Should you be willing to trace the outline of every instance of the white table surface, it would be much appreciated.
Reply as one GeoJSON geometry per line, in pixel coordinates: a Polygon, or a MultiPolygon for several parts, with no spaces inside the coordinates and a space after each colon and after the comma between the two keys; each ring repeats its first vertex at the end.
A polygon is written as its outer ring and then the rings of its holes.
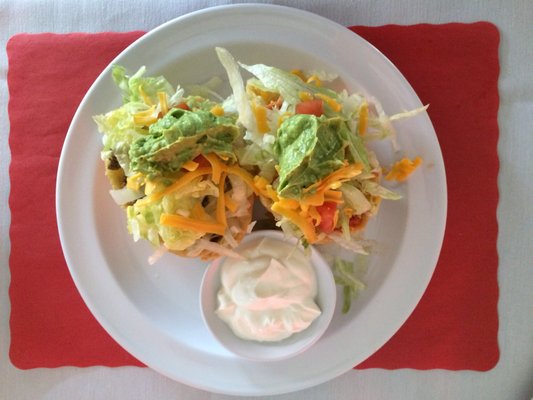
{"type": "MultiPolygon", "coordinates": [[[[368,25],[457,22],[491,21],[499,28],[501,36],[500,53],[501,72],[499,81],[500,99],[499,119],[500,137],[498,148],[500,163],[499,183],[500,201],[498,208],[499,236],[498,240],[500,297],[499,304],[501,358],[496,367],[487,372],[433,370],[429,371],[401,370],[390,371],[382,370],[349,371],[336,379],[316,387],[290,394],[265,397],[275,399],[512,399],[526,400],[533,398],[533,187],[532,176],[533,169],[533,2],[529,0],[502,1],[422,0],[393,1],[379,0],[337,1],[315,0],[273,2],[308,10],[344,25],[368,25]]],[[[10,304],[8,293],[10,278],[8,260],[10,248],[9,235],[10,214],[8,205],[10,153],[8,143],[9,122],[7,116],[8,95],[6,82],[7,64],[5,45],[11,35],[23,32],[83,32],[148,30],[170,19],[201,8],[235,2],[201,0],[133,0],[127,1],[97,0],[62,0],[44,1],[0,0],[0,38],[2,50],[0,59],[0,223],[0,399],[228,399],[233,397],[201,391],[171,380],[147,368],[124,367],[118,368],[97,367],[18,370],[8,361],[10,304]]]]}

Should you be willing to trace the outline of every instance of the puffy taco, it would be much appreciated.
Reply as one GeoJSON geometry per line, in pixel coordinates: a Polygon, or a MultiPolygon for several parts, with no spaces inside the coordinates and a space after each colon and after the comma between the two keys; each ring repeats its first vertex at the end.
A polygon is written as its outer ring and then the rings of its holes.
{"type": "Polygon", "coordinates": [[[277,161],[277,177],[271,182],[262,177],[256,177],[255,182],[260,194],[261,201],[266,208],[271,210],[282,229],[303,239],[309,244],[320,244],[343,238],[349,243],[352,234],[363,229],[369,219],[377,213],[381,199],[377,192],[385,190],[378,183],[381,177],[381,168],[374,155],[365,148],[361,140],[350,131],[345,121],[338,117],[317,116],[306,114],[297,114],[286,118],[281,124],[273,148],[277,161]]]}
{"type": "Polygon", "coordinates": [[[235,149],[242,135],[235,113],[226,113],[219,103],[200,96],[185,96],[182,88],[175,90],[164,77],[144,77],[144,68],[129,77],[123,67],[113,67],[113,77],[123,94],[123,105],[119,108],[94,118],[103,134],[104,147],[101,154],[112,189],[110,194],[126,211],[128,229],[135,240],[146,239],[158,249],[157,253],[169,251],[182,256],[209,259],[222,255],[230,255],[249,229],[252,216],[252,206],[255,187],[251,175],[238,166],[235,149]]]}
{"type": "Polygon", "coordinates": [[[226,49],[217,48],[217,53],[228,74],[242,123],[246,128],[245,143],[237,152],[240,164],[255,172],[254,182],[262,203],[274,216],[278,225],[286,232],[312,244],[333,241],[358,252],[364,252],[363,248],[353,240],[352,235],[363,229],[369,219],[376,214],[382,199],[398,199],[400,196],[380,185],[382,169],[375,155],[367,146],[370,140],[389,138],[394,142],[394,131],[391,121],[424,111],[426,107],[388,117],[379,102],[359,93],[348,94],[346,90],[336,91],[326,86],[334,86],[337,76],[321,71],[312,71],[305,73],[300,70],[287,71],[263,64],[247,65],[235,61],[226,49]],[[254,75],[245,82],[241,76],[241,69],[254,75]]]}

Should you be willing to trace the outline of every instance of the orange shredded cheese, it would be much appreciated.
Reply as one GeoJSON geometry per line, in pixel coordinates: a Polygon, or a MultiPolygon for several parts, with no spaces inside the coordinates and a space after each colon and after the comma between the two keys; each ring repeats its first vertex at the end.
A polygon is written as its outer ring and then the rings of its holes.
{"type": "Polygon", "coordinates": [[[308,92],[306,92],[302,91],[298,93],[298,96],[299,98],[302,102],[305,101],[313,100],[314,98],[312,94],[308,92]]]}
{"type": "Polygon", "coordinates": [[[359,109],[359,122],[358,127],[359,135],[363,136],[366,134],[368,127],[368,105],[366,101],[364,101],[361,105],[359,109]]]}
{"type": "Polygon", "coordinates": [[[325,200],[324,191],[321,190],[306,196],[300,201],[302,208],[302,209],[306,210],[309,206],[319,206],[323,204],[325,200]]]}
{"type": "Polygon", "coordinates": [[[224,115],[224,111],[223,107],[217,104],[211,108],[210,112],[216,116],[222,116],[224,115]]]}
{"type": "Polygon", "coordinates": [[[188,171],[194,171],[199,167],[199,163],[196,162],[192,160],[189,160],[182,165],[182,168],[188,171]]]}
{"type": "Polygon", "coordinates": [[[200,176],[209,174],[212,172],[212,168],[208,167],[203,167],[191,172],[187,172],[176,181],[170,186],[163,191],[157,192],[138,201],[136,204],[141,205],[145,205],[160,199],[166,195],[171,193],[182,188],[200,176]]]}
{"type": "Polygon", "coordinates": [[[148,126],[156,122],[158,118],[158,113],[155,105],[152,105],[149,109],[135,113],[133,116],[134,123],[138,125],[148,126]]]}
{"type": "Polygon", "coordinates": [[[255,186],[253,177],[246,171],[236,165],[230,165],[232,166],[227,166],[227,173],[230,174],[238,176],[247,184],[256,195],[260,193],[258,191],[255,186]]]}
{"type": "Polygon", "coordinates": [[[322,83],[320,79],[317,75],[313,74],[305,81],[308,83],[313,83],[317,86],[319,87],[322,86],[322,83]]]}
{"type": "Polygon", "coordinates": [[[405,181],[414,171],[418,166],[422,164],[422,160],[420,157],[416,157],[413,161],[408,158],[404,158],[397,162],[393,164],[390,170],[385,177],[386,180],[405,181]]]}
{"type": "Polygon", "coordinates": [[[212,181],[216,184],[218,184],[220,180],[222,173],[222,172],[226,171],[226,166],[219,158],[215,153],[210,153],[208,154],[204,154],[204,156],[208,161],[211,165],[213,171],[212,176],[212,181]]]}
{"type": "Polygon", "coordinates": [[[193,207],[191,211],[191,216],[193,219],[213,222],[213,220],[211,216],[206,212],[204,208],[201,204],[200,202],[196,202],[193,207]]]}
{"type": "Polygon", "coordinates": [[[223,171],[218,184],[218,196],[216,208],[216,219],[219,224],[227,228],[227,224],[225,210],[225,203],[224,188],[226,175],[223,171]]]}
{"type": "Polygon", "coordinates": [[[146,179],[145,184],[144,193],[148,196],[152,194],[156,188],[157,186],[157,181],[153,180],[146,179]]]}
{"type": "Polygon", "coordinates": [[[270,131],[270,129],[267,118],[267,111],[266,107],[263,106],[254,102],[252,102],[251,106],[256,122],[258,131],[261,133],[265,133],[270,131]]]}
{"type": "Polygon", "coordinates": [[[301,80],[305,82],[306,81],[306,77],[302,70],[298,69],[294,69],[290,71],[292,74],[298,76],[301,80]]]}
{"type": "Polygon", "coordinates": [[[132,175],[127,178],[127,182],[126,187],[132,190],[136,190],[138,191],[144,180],[144,175],[140,172],[139,172],[132,175]]]}
{"type": "Polygon", "coordinates": [[[141,84],[139,87],[139,91],[143,99],[144,103],[152,107],[153,103],[151,99],[146,93],[143,88],[141,84]]]}
{"type": "Polygon", "coordinates": [[[328,201],[341,204],[342,203],[344,203],[343,196],[342,192],[334,190],[326,190],[324,193],[324,201],[328,201]]]}
{"type": "Polygon", "coordinates": [[[226,208],[232,212],[233,213],[235,213],[238,207],[238,205],[231,197],[228,193],[225,193],[224,195],[226,208]]]}
{"type": "Polygon", "coordinates": [[[342,182],[349,180],[361,173],[363,169],[363,165],[359,163],[347,165],[333,172],[329,175],[321,180],[304,189],[304,192],[308,192],[314,189],[318,192],[333,188],[338,188],[342,182]]]}
{"type": "Polygon", "coordinates": [[[211,222],[188,218],[180,215],[170,214],[164,214],[161,214],[160,221],[160,225],[168,226],[183,230],[187,230],[202,233],[212,233],[220,235],[224,234],[226,227],[218,223],[211,222]]]}
{"type": "Polygon", "coordinates": [[[315,222],[314,224],[315,226],[319,226],[321,222],[321,217],[320,213],[316,210],[316,207],[312,206],[308,208],[308,214],[315,222]]]}
{"type": "Polygon", "coordinates": [[[316,92],[315,97],[322,99],[334,112],[340,112],[342,109],[342,105],[332,98],[328,96],[321,93],[317,93],[316,92]]]}
{"type": "Polygon", "coordinates": [[[164,115],[168,112],[169,108],[168,109],[167,94],[164,92],[158,92],[157,94],[159,102],[161,114],[164,115]]]}
{"type": "Polygon", "coordinates": [[[277,201],[280,206],[285,208],[293,210],[296,210],[300,207],[299,202],[293,199],[281,198],[277,201]]]}
{"type": "Polygon", "coordinates": [[[279,98],[279,93],[275,92],[268,91],[249,84],[247,84],[246,88],[247,92],[250,92],[257,96],[261,97],[263,100],[265,104],[270,104],[269,103],[277,101],[279,98]]]}
{"type": "Polygon", "coordinates": [[[254,186],[255,185],[258,191],[263,191],[269,183],[268,182],[264,177],[257,175],[253,177],[254,186]]]}
{"type": "Polygon", "coordinates": [[[281,215],[287,218],[299,228],[308,242],[312,243],[316,242],[317,238],[314,226],[310,219],[302,216],[296,211],[285,208],[276,201],[271,207],[272,211],[281,215]]]}

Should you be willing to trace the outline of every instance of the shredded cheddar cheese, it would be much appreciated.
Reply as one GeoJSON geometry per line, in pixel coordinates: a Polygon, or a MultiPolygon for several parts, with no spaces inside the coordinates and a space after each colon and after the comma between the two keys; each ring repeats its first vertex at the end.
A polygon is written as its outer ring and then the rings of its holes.
{"type": "Polygon", "coordinates": [[[353,178],[361,173],[363,169],[363,165],[359,163],[347,165],[337,170],[336,170],[326,177],[310,186],[304,189],[304,192],[308,192],[316,189],[317,192],[338,188],[342,182],[349,180],[353,178]]]}
{"type": "Polygon", "coordinates": [[[190,172],[193,171],[194,171],[199,167],[199,163],[196,162],[192,160],[185,162],[182,166],[182,168],[190,172]]]}
{"type": "Polygon", "coordinates": [[[299,228],[302,232],[304,236],[309,243],[313,243],[317,241],[317,237],[314,226],[310,219],[303,217],[296,211],[285,208],[278,202],[274,202],[271,208],[272,211],[281,215],[287,218],[299,228]]]}
{"type": "Polygon", "coordinates": [[[308,83],[312,83],[316,85],[318,87],[322,86],[322,83],[320,79],[317,75],[313,74],[305,81],[308,83]]]}
{"type": "Polygon", "coordinates": [[[363,136],[366,134],[368,127],[368,105],[366,101],[364,101],[361,105],[359,109],[359,120],[358,127],[359,135],[363,136]]]}
{"type": "Polygon", "coordinates": [[[137,201],[137,205],[145,205],[151,203],[160,199],[166,195],[182,188],[195,179],[203,175],[211,174],[213,168],[207,167],[202,167],[204,168],[199,168],[194,171],[186,173],[182,176],[170,186],[164,190],[159,192],[154,193],[142,199],[137,201]]]}
{"type": "Polygon", "coordinates": [[[224,195],[225,201],[225,205],[227,209],[234,213],[237,211],[238,207],[238,205],[227,192],[224,195]]]}
{"type": "Polygon", "coordinates": [[[157,94],[159,102],[161,114],[164,115],[169,111],[167,100],[167,96],[165,92],[158,92],[157,94]]]}
{"type": "Polygon", "coordinates": [[[250,188],[255,194],[259,194],[259,193],[256,187],[255,188],[253,177],[248,172],[236,165],[230,165],[232,166],[227,166],[227,173],[230,174],[238,176],[243,180],[246,185],[250,187],[250,188]]]}
{"type": "Polygon", "coordinates": [[[342,105],[332,98],[328,96],[321,93],[316,93],[315,96],[316,97],[322,100],[335,112],[340,112],[342,109],[342,105]]]}
{"type": "Polygon", "coordinates": [[[219,158],[215,153],[211,153],[207,154],[204,154],[204,156],[208,161],[211,165],[212,171],[213,169],[212,176],[212,181],[216,184],[218,184],[220,180],[222,173],[222,172],[226,171],[226,166],[219,158]]]}
{"type": "Polygon", "coordinates": [[[200,202],[196,202],[193,207],[191,211],[191,217],[198,220],[209,221],[213,222],[213,220],[211,216],[206,212],[204,208],[201,204],[200,202]]]}
{"type": "Polygon", "coordinates": [[[320,213],[316,210],[316,207],[312,206],[308,208],[308,215],[315,221],[314,225],[317,226],[319,226],[321,222],[321,217],[320,213]]]}
{"type": "Polygon", "coordinates": [[[150,196],[155,190],[157,186],[157,182],[153,180],[146,179],[145,183],[145,187],[144,191],[147,196],[150,196]]]}
{"type": "Polygon", "coordinates": [[[422,159],[419,157],[414,158],[416,159],[411,160],[408,158],[404,158],[397,162],[393,164],[390,171],[386,174],[385,178],[386,180],[405,181],[414,171],[422,163],[422,159]]]}
{"type": "Polygon", "coordinates": [[[135,113],[133,116],[134,123],[138,125],[148,126],[156,122],[158,118],[158,113],[155,105],[152,105],[149,109],[135,113]]]}
{"type": "Polygon", "coordinates": [[[269,104],[269,103],[277,101],[279,98],[279,93],[275,92],[271,92],[266,90],[263,90],[255,86],[249,85],[249,83],[246,87],[247,92],[251,92],[251,93],[261,97],[265,104],[269,104]]]}
{"type": "Polygon", "coordinates": [[[218,105],[213,106],[210,111],[213,115],[218,116],[222,116],[224,115],[224,111],[223,107],[217,104],[218,105]]]}
{"type": "Polygon", "coordinates": [[[300,207],[299,202],[293,199],[281,198],[279,198],[278,201],[277,201],[280,206],[291,210],[296,210],[300,207]]]}
{"type": "Polygon", "coordinates": [[[127,188],[133,190],[138,191],[144,182],[144,176],[141,172],[135,173],[137,174],[132,175],[127,178],[127,185],[126,183],[127,188]]]}
{"type": "Polygon", "coordinates": [[[218,223],[213,222],[205,221],[184,217],[180,215],[170,214],[164,214],[166,213],[162,214],[161,213],[160,222],[161,225],[173,227],[182,230],[187,230],[202,233],[211,233],[220,235],[224,235],[226,227],[218,223]]]}
{"type": "Polygon", "coordinates": [[[299,98],[302,102],[305,101],[313,100],[314,98],[312,94],[308,92],[304,92],[302,91],[298,93],[298,96],[299,98]]]}
{"type": "Polygon", "coordinates": [[[334,190],[326,190],[324,193],[324,201],[327,201],[336,203],[340,204],[344,203],[343,196],[342,192],[334,190]]]}
{"type": "Polygon", "coordinates": [[[302,70],[298,69],[295,69],[291,70],[291,72],[292,74],[297,76],[298,77],[303,81],[305,82],[306,81],[306,77],[302,70]]]}
{"type": "Polygon", "coordinates": [[[253,112],[256,122],[258,131],[261,133],[266,133],[270,131],[270,129],[267,117],[267,108],[259,104],[253,102],[251,103],[252,111],[253,112]]]}
{"type": "Polygon", "coordinates": [[[154,105],[153,104],[152,100],[150,98],[146,93],[143,88],[141,84],[139,87],[139,91],[143,99],[144,103],[150,106],[154,105]]]}
{"type": "Polygon", "coordinates": [[[222,173],[220,180],[218,184],[218,196],[216,208],[216,219],[219,224],[227,228],[227,224],[225,210],[226,209],[225,204],[224,188],[226,175],[225,173],[222,173]]]}

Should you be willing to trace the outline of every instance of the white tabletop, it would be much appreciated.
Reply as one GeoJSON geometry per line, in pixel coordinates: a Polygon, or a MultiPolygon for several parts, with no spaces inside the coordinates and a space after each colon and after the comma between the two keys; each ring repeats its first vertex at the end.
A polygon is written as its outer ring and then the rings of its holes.
{"type": "MultiPolygon", "coordinates": [[[[501,71],[499,83],[500,97],[499,121],[500,133],[498,152],[500,157],[498,222],[499,282],[500,289],[499,312],[500,323],[499,338],[501,357],[496,367],[488,372],[428,370],[353,370],[325,384],[299,392],[267,398],[292,399],[528,399],[533,398],[533,278],[533,185],[530,177],[533,170],[533,34],[533,5],[530,0],[501,1],[421,0],[392,1],[380,0],[339,1],[313,0],[274,2],[311,11],[344,25],[372,25],[397,24],[490,21],[498,27],[501,35],[500,54],[501,71]]],[[[0,105],[2,110],[0,144],[0,303],[0,399],[212,399],[226,399],[232,397],[202,391],[171,380],[147,368],[126,367],[114,368],[97,367],[18,370],[9,361],[9,275],[8,260],[10,248],[9,235],[10,212],[8,207],[10,151],[8,145],[9,122],[7,118],[7,58],[4,49],[0,57],[0,105]]],[[[0,39],[3,50],[9,37],[20,32],[86,32],[148,30],[170,19],[201,8],[236,2],[207,0],[197,1],[131,0],[127,2],[104,0],[84,0],[18,1],[0,0],[0,39]]]]}

